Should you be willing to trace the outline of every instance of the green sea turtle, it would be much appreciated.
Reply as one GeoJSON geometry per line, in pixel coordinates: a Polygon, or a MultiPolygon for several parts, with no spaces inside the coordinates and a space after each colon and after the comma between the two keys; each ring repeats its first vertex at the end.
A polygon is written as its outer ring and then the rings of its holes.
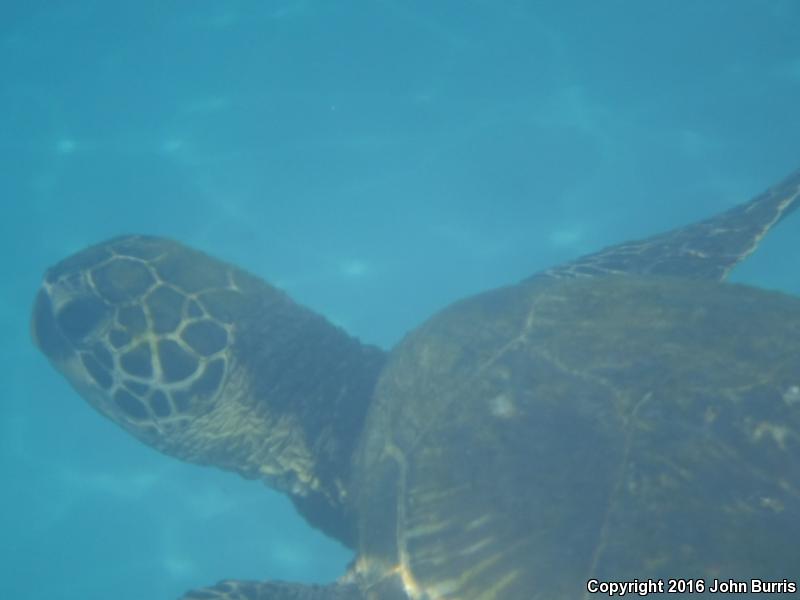
{"type": "Polygon", "coordinates": [[[800,562],[800,298],[721,282],[733,266],[752,252],[769,229],[800,204],[800,170],[759,197],[711,219],[638,242],[617,245],[509,286],[457,302],[419,327],[388,353],[359,342],[261,279],[174,241],[146,236],[119,237],[81,251],[48,270],[34,306],[33,331],[37,345],[91,405],[145,443],[184,460],[232,470],[286,492],[309,523],[355,550],[356,558],[342,579],[326,586],[230,581],[186,594],[185,599],[250,600],[567,600],[615,590],[641,594],[644,585],[672,587],[676,597],[741,580],[755,593],[760,582],[773,591],[793,591],[800,562]]]}

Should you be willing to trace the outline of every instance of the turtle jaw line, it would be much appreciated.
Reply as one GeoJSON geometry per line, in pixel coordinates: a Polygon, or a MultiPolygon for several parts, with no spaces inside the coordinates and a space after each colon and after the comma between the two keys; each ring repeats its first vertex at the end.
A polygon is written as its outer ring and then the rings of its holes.
{"type": "Polygon", "coordinates": [[[76,293],[67,293],[59,279],[51,283],[45,279],[38,293],[31,321],[31,333],[34,343],[58,372],[62,374],[78,394],[104,415],[111,417],[103,408],[107,400],[107,394],[93,381],[80,361],[75,345],[62,331],[57,322],[58,313],[76,297],[76,293]]]}
{"type": "Polygon", "coordinates": [[[73,353],[63,360],[55,361],[51,359],[52,364],[67,380],[76,392],[83,398],[94,408],[104,416],[116,422],[119,422],[118,418],[111,412],[107,409],[110,398],[108,394],[97,385],[88,374],[79,359],[77,353],[73,353]]]}
{"type": "Polygon", "coordinates": [[[81,349],[75,347],[61,335],[64,343],[64,349],[56,354],[44,350],[35,317],[32,323],[32,331],[34,342],[45,355],[56,370],[66,379],[77,394],[102,415],[118,424],[131,434],[148,444],[155,446],[159,445],[153,434],[161,433],[165,425],[181,421],[181,419],[168,419],[154,420],[149,424],[153,426],[143,430],[141,424],[133,420],[119,409],[113,401],[113,391],[120,388],[120,377],[115,374],[110,390],[102,388],[87,370],[81,359],[81,349]]]}

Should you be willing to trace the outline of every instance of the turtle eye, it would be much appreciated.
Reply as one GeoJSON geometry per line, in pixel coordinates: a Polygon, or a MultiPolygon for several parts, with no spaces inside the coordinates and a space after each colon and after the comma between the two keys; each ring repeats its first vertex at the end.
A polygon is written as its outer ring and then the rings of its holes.
{"type": "Polygon", "coordinates": [[[62,332],[69,341],[76,345],[86,340],[90,333],[96,330],[107,316],[108,312],[107,306],[94,296],[86,296],[74,300],[70,302],[60,310],[56,318],[58,325],[62,332]]]}

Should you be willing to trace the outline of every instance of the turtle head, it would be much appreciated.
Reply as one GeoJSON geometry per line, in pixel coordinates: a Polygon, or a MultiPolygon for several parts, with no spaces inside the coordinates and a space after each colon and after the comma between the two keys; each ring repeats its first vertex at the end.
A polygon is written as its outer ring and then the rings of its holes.
{"type": "MultiPolygon", "coordinates": [[[[342,522],[333,513],[345,500],[350,461],[385,356],[381,350],[363,344],[265,282],[237,268],[171,240],[141,236],[125,236],[98,244],[67,258],[47,271],[33,309],[32,330],[35,343],[72,385],[95,408],[141,440],[163,452],[191,462],[215,465],[267,483],[290,494],[310,522],[331,533],[325,521],[342,522]]],[[[343,540],[350,534],[333,530],[333,535],[343,540]]]]}
{"type": "Polygon", "coordinates": [[[196,253],[168,240],[136,236],[115,239],[89,248],[48,269],[34,305],[32,329],[35,342],[52,363],[96,409],[148,443],[162,447],[160,438],[182,429],[213,408],[219,396],[231,362],[232,322],[215,308],[223,297],[241,293],[224,269],[197,269],[196,253]]]}

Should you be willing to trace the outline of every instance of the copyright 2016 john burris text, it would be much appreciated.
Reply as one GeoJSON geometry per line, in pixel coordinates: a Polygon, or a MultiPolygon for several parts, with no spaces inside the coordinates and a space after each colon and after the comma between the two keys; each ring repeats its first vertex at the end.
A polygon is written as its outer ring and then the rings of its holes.
{"type": "Polygon", "coordinates": [[[627,595],[646,596],[652,594],[717,594],[765,593],[769,594],[796,593],[798,588],[797,582],[786,579],[778,581],[770,581],[758,579],[741,580],[727,579],[715,579],[708,581],[704,579],[651,579],[624,581],[606,581],[595,579],[589,579],[586,584],[586,589],[589,593],[619,597],[627,595]]]}

